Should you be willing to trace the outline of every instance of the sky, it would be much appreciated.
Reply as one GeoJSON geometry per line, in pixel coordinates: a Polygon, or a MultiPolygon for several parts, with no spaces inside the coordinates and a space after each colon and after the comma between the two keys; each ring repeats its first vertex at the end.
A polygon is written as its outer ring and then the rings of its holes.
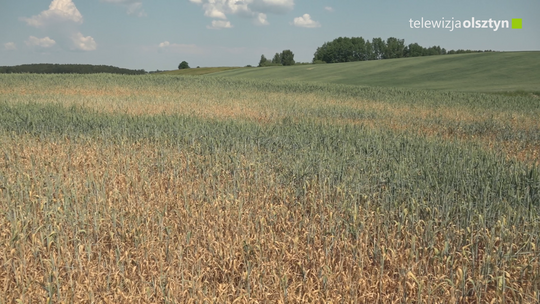
{"type": "Polygon", "coordinates": [[[0,66],[7,66],[32,63],[89,64],[109,65],[133,69],[144,69],[148,71],[176,69],[181,61],[187,61],[191,67],[234,66],[257,65],[262,54],[271,59],[276,52],[289,49],[294,53],[296,62],[311,62],[318,46],[339,37],[362,37],[366,39],[394,37],[405,40],[406,45],[415,42],[425,47],[437,45],[447,49],[472,49],[504,51],[540,51],[540,0],[373,0],[369,1],[361,0],[0,0],[0,66]],[[495,22],[522,18],[522,29],[496,28],[495,22]],[[485,28],[464,28],[473,19],[482,23],[485,28]],[[425,21],[443,21],[441,29],[426,25],[425,21]],[[452,21],[462,23],[462,27],[451,30],[452,21]]]}

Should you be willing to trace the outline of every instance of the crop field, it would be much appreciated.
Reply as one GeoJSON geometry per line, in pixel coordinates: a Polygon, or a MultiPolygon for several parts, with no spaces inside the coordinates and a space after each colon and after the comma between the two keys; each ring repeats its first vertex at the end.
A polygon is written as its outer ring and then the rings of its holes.
{"type": "Polygon", "coordinates": [[[182,69],[167,71],[165,71],[157,73],[157,75],[189,75],[196,76],[226,71],[230,70],[239,69],[239,67],[204,67],[202,68],[196,68],[182,69]]]}
{"type": "Polygon", "coordinates": [[[450,303],[538,303],[540,299],[540,100],[533,96],[448,92],[199,76],[36,75],[0,75],[0,303],[450,303]]]}
{"type": "Polygon", "coordinates": [[[241,78],[265,80],[278,79],[293,81],[306,81],[355,85],[390,87],[399,87],[454,91],[483,92],[510,92],[517,91],[529,93],[540,98],[540,51],[529,52],[495,52],[404,58],[343,63],[289,66],[285,67],[270,67],[249,69],[245,68],[218,72],[212,75],[230,78],[241,78]]]}

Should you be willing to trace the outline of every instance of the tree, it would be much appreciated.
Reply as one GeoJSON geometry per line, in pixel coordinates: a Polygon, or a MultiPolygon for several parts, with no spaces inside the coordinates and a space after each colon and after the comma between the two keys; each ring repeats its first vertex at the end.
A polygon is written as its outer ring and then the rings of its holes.
{"type": "Polygon", "coordinates": [[[386,44],[384,40],[381,38],[373,38],[372,41],[373,50],[375,59],[379,60],[381,59],[385,59],[386,44]]]}
{"type": "Polygon", "coordinates": [[[328,54],[328,42],[326,42],[320,47],[318,47],[314,55],[314,57],[312,61],[314,63],[317,61],[321,61],[326,63],[330,63],[332,61],[327,61],[328,59],[327,52],[328,54]]]}
{"type": "Polygon", "coordinates": [[[258,67],[263,67],[268,65],[268,59],[263,55],[265,54],[261,55],[261,57],[258,67]]]}
{"type": "Polygon", "coordinates": [[[274,56],[274,58],[272,60],[272,64],[279,65],[281,65],[281,55],[278,53],[277,52],[274,56]]]}
{"type": "Polygon", "coordinates": [[[394,37],[389,37],[391,38],[388,38],[386,43],[386,47],[384,51],[384,58],[386,59],[399,58],[404,57],[405,44],[403,39],[398,39],[394,37]]]}
{"type": "Polygon", "coordinates": [[[418,57],[423,55],[424,49],[424,48],[417,43],[410,43],[407,49],[407,57],[418,57]]]}
{"type": "Polygon", "coordinates": [[[423,49],[425,50],[423,55],[425,56],[440,55],[441,53],[441,51],[440,46],[431,46],[433,47],[423,49]]]}
{"type": "Polygon", "coordinates": [[[367,40],[365,44],[365,60],[373,60],[377,59],[375,57],[372,43],[368,40],[367,40]]]}
{"type": "Polygon", "coordinates": [[[188,63],[186,61],[182,61],[178,67],[178,69],[188,69],[190,68],[188,63]]]}
{"type": "Polygon", "coordinates": [[[295,64],[294,55],[294,53],[290,50],[283,50],[280,56],[281,61],[280,61],[283,66],[290,66],[295,64]]]}
{"type": "Polygon", "coordinates": [[[350,38],[346,37],[339,37],[330,42],[326,42],[320,47],[316,51],[312,62],[319,61],[323,61],[327,63],[349,62],[369,60],[376,59],[374,54],[372,42],[361,37],[354,37],[350,38]]]}
{"type": "Polygon", "coordinates": [[[142,74],[146,74],[146,71],[142,70],[133,70],[120,68],[111,66],[99,65],[73,64],[28,64],[9,67],[0,67],[0,73],[27,73],[50,74],[81,74],[104,73],[127,74],[131,75],[142,74]]]}
{"type": "Polygon", "coordinates": [[[366,57],[366,42],[364,38],[360,37],[352,37],[351,40],[353,47],[353,52],[352,56],[353,60],[351,61],[360,61],[367,60],[366,57]]]}

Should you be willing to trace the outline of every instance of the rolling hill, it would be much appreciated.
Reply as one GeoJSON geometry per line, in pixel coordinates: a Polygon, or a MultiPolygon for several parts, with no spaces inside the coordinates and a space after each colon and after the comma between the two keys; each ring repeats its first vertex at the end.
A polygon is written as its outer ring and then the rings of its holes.
{"type": "Polygon", "coordinates": [[[212,73],[206,76],[232,77],[256,79],[278,79],[296,81],[306,81],[355,85],[391,87],[402,87],[456,91],[495,92],[540,92],[540,52],[501,52],[432,56],[346,63],[290,66],[284,67],[243,68],[212,73]]]}

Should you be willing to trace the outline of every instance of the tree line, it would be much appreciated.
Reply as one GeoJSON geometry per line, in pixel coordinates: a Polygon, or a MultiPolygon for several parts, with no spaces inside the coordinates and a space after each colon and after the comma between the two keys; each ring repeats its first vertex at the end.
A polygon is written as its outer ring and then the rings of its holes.
{"type": "MultiPolygon", "coordinates": [[[[454,50],[447,50],[438,46],[425,47],[421,46],[417,43],[413,43],[406,45],[404,39],[400,39],[392,37],[385,40],[381,38],[374,38],[370,41],[361,37],[339,37],[330,42],[325,42],[322,46],[317,48],[312,61],[313,64],[324,63],[333,63],[376,60],[399,58],[453,54],[458,54],[478,52],[494,52],[491,50],[466,50],[462,49],[454,50]]],[[[285,50],[280,53],[276,53],[271,60],[266,58],[264,54],[260,58],[258,67],[277,66],[284,66],[295,65],[294,54],[291,50],[285,50]]]]}
{"type": "Polygon", "coordinates": [[[480,50],[452,50],[448,51],[440,46],[422,47],[417,43],[413,43],[406,45],[404,39],[400,39],[392,37],[385,40],[381,38],[374,38],[370,41],[361,37],[339,37],[330,42],[326,42],[320,47],[318,47],[314,55],[313,63],[333,63],[375,60],[424,56],[481,52],[491,52],[491,50],[482,51],[480,50]]]}
{"type": "Polygon", "coordinates": [[[0,73],[26,73],[49,74],[82,74],[105,73],[133,75],[147,74],[145,70],[134,70],[103,65],[75,64],[24,64],[26,65],[10,66],[0,66],[0,73]]]}
{"type": "Polygon", "coordinates": [[[291,50],[284,50],[280,53],[276,53],[273,58],[272,60],[268,60],[263,53],[263,56],[262,54],[258,66],[260,67],[273,66],[286,66],[295,65],[294,54],[291,50]]]}

